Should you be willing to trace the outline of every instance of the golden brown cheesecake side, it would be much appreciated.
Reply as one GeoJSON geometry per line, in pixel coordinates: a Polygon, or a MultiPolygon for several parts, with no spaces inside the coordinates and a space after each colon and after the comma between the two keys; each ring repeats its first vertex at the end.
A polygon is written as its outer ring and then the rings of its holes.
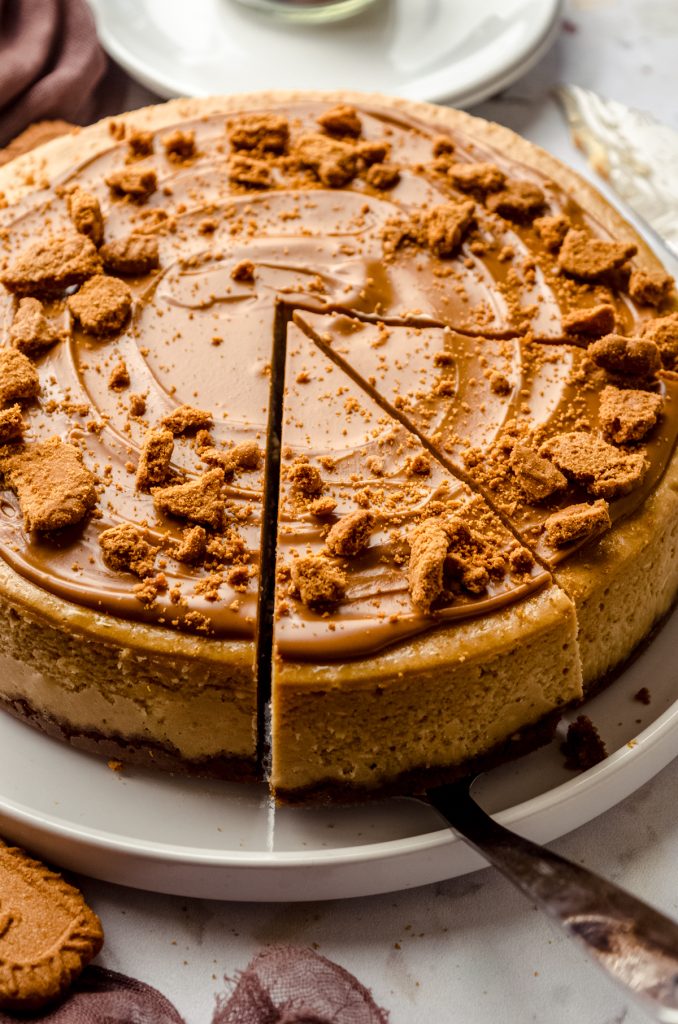
{"type": "MultiPolygon", "coordinates": [[[[673,597],[673,438],[670,370],[673,297],[655,258],[629,226],[577,175],[506,129],[445,109],[370,96],[278,93],[171,103],[139,111],[59,139],[0,171],[0,189],[10,208],[2,212],[5,362],[16,389],[3,392],[1,461],[6,487],[0,524],[5,652],[28,666],[0,696],[15,713],[89,748],[239,777],[254,768],[255,652],[264,469],[275,469],[268,408],[271,359],[281,346],[276,309],[343,313],[386,331],[414,327],[519,351],[532,343],[552,349],[556,371],[613,330],[623,345],[664,319],[661,465],[639,501],[624,502],[612,530],[568,555],[555,573],[577,605],[585,680],[590,681],[627,653],[673,597]],[[629,585],[642,564],[662,575],[642,612],[629,608],[629,585]],[[36,236],[43,248],[21,262],[36,236]]],[[[398,606],[396,635],[378,652],[355,631],[341,659],[298,658],[282,637],[275,687],[277,788],[286,796],[332,791],[339,776],[352,791],[404,784],[420,771],[457,771],[466,758],[507,755],[581,692],[572,602],[543,569],[544,585],[499,607],[456,584],[449,593],[454,622],[443,626],[434,600],[411,631],[411,609],[398,606]],[[388,692],[390,723],[405,722],[398,750],[362,742],[344,723],[352,693],[362,723],[388,692]],[[435,699],[434,665],[442,657],[445,717],[427,734],[435,699]],[[417,675],[422,680],[421,709],[411,701],[417,675]],[[458,612],[475,601],[478,616],[458,612]],[[525,684],[526,670],[542,678],[525,684]]],[[[496,524],[545,563],[540,532],[508,516],[483,480],[462,475],[496,524]]],[[[339,600],[331,619],[340,633],[351,616],[339,600]]],[[[420,430],[394,402],[389,421],[420,430]]],[[[473,395],[454,388],[439,397],[464,404],[473,395]]],[[[445,571],[456,561],[446,525],[445,571]]],[[[552,527],[570,545],[572,523],[552,527]]]]}

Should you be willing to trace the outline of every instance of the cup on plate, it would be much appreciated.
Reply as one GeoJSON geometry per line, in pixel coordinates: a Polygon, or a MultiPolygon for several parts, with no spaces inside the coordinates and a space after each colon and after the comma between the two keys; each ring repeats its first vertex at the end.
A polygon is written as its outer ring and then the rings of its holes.
{"type": "Polygon", "coordinates": [[[320,23],[338,20],[352,16],[383,0],[236,0],[234,1],[246,7],[267,13],[281,19],[302,23],[320,23]]]}

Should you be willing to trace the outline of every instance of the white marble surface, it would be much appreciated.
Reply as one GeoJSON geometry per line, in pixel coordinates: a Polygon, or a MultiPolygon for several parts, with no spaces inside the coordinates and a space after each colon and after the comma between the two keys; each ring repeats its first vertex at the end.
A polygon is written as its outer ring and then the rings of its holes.
{"type": "MultiPolygon", "coordinates": [[[[174,1002],[189,1024],[210,1024],[216,992],[266,943],[313,945],[348,969],[373,990],[376,1001],[390,1011],[392,1024],[457,1021],[467,1024],[543,1024],[641,1024],[647,1018],[619,993],[518,894],[491,869],[460,879],[400,894],[348,901],[289,905],[222,904],[146,894],[85,879],[80,884],[105,923],[107,943],[100,962],[153,984],[174,1002]]],[[[560,113],[548,92],[560,81],[574,82],[649,111],[678,128],[678,0],[568,0],[565,25],[552,52],[531,73],[502,96],[481,106],[477,112],[509,125],[584,171],[583,162],[570,143],[560,113]]],[[[649,784],[597,820],[554,844],[555,849],[607,876],[678,917],[678,889],[675,884],[678,849],[678,759],[649,784]]],[[[121,109],[151,101],[146,91],[130,84],[123,89],[121,109]]]]}

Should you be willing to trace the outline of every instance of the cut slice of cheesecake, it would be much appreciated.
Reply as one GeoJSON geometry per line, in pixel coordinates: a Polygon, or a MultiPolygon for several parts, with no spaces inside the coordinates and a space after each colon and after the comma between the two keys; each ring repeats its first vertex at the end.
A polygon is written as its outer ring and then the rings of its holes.
{"type": "Polygon", "coordinates": [[[395,422],[296,325],[289,326],[283,412],[272,706],[272,789],[281,800],[351,799],[365,793],[406,788],[457,776],[471,766],[522,751],[549,735],[560,709],[582,694],[573,604],[479,496],[434,458],[412,433],[395,422]]]}
{"type": "MultiPolygon", "coordinates": [[[[669,606],[675,572],[669,550],[673,541],[650,511],[657,487],[670,463],[677,436],[678,381],[654,364],[650,345],[648,370],[615,352],[613,339],[603,339],[586,348],[568,344],[547,345],[523,338],[500,339],[469,337],[444,329],[369,324],[346,317],[326,317],[298,313],[297,322],[345,369],[364,385],[388,411],[418,435],[448,465],[481,490],[542,562],[553,567],[557,578],[577,603],[585,684],[592,685],[625,657],[669,606]],[[640,613],[631,615],[633,589],[647,590],[637,563],[639,555],[650,560],[654,582],[640,613]],[[598,539],[594,551],[586,543],[598,539]],[[617,550],[623,536],[624,554],[617,550]]],[[[661,491],[660,503],[672,501],[672,469],[661,491]]],[[[620,338],[619,350],[626,351],[633,342],[620,338]]]]}

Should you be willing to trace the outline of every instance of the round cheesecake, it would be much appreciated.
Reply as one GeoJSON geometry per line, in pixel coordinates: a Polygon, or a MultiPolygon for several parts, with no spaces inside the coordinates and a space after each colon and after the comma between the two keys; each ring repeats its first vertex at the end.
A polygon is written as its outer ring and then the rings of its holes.
{"type": "Polygon", "coordinates": [[[549,738],[561,711],[608,678],[669,608],[678,589],[676,472],[678,317],[673,284],[647,246],[601,197],[569,169],[507,130],[455,111],[376,96],[278,93],[173,102],[124,115],[64,136],[1,169],[0,522],[0,701],[7,710],[53,735],[111,758],[243,780],[258,777],[265,738],[271,744],[273,792],[283,800],[346,799],[425,786],[516,755],[549,738]],[[271,733],[261,735],[270,697],[271,733]]]}

